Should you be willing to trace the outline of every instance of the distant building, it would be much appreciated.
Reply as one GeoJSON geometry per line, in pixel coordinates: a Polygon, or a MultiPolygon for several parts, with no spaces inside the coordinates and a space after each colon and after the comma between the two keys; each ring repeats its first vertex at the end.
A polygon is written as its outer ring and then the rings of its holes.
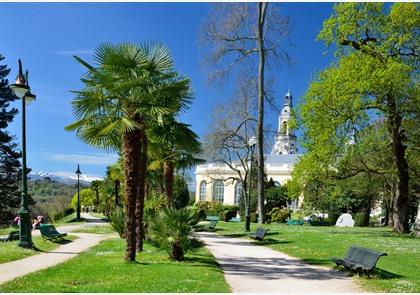
{"type": "MultiPolygon", "coordinates": [[[[292,101],[292,96],[290,90],[285,96],[285,101],[282,109],[279,115],[278,126],[278,130],[275,137],[275,140],[271,154],[265,154],[265,169],[268,179],[272,178],[276,185],[281,186],[285,184],[291,177],[291,172],[295,163],[300,155],[297,151],[296,136],[290,131],[289,124],[291,119],[292,101]]],[[[242,189],[242,185],[239,181],[229,179],[229,177],[237,177],[236,172],[232,171],[226,164],[220,163],[207,163],[196,167],[195,173],[196,179],[196,202],[203,201],[218,201],[227,204],[233,205],[239,204],[242,189]]],[[[296,208],[297,204],[294,202],[290,204],[290,208],[296,208]]]]}

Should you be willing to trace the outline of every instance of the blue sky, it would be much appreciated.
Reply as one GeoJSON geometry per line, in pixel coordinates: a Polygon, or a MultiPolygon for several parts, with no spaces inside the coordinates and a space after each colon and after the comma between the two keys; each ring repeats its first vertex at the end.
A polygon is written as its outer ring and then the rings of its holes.
{"type": "MultiPolygon", "coordinates": [[[[73,96],[69,91],[82,88],[80,78],[85,70],[73,59],[72,54],[88,59],[95,47],[103,42],[135,42],[156,41],[163,42],[171,49],[177,70],[191,78],[195,97],[194,102],[189,112],[182,116],[183,121],[192,125],[193,130],[203,138],[211,124],[211,111],[214,105],[219,104],[230,97],[229,84],[223,89],[209,84],[200,62],[203,57],[199,48],[198,37],[201,24],[205,21],[209,11],[209,5],[205,3],[0,3],[1,20],[0,31],[0,53],[6,57],[5,62],[12,70],[8,81],[13,81],[17,72],[17,59],[22,58],[24,68],[29,69],[32,92],[36,94],[38,99],[27,108],[27,125],[28,165],[35,171],[62,172],[74,172],[79,162],[83,173],[92,175],[103,176],[106,166],[115,161],[116,157],[82,143],[73,133],[64,131],[64,126],[73,121],[70,102],[73,96]]],[[[331,54],[325,55],[326,49],[322,42],[315,42],[316,36],[322,26],[322,21],[329,17],[332,11],[332,3],[284,3],[281,7],[282,13],[291,18],[292,27],[291,44],[285,43],[292,58],[292,66],[285,64],[278,70],[275,92],[280,102],[289,88],[293,91],[295,105],[306,89],[313,75],[328,65],[332,60],[331,54]]],[[[19,114],[10,127],[10,132],[16,135],[20,143],[21,119],[19,114]]],[[[277,114],[273,111],[267,118],[267,122],[277,126],[277,114]]]]}

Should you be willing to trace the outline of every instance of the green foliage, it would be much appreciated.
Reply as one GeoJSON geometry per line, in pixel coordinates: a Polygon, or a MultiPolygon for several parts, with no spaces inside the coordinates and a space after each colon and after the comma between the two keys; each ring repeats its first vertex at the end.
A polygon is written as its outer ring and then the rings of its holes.
{"type": "Polygon", "coordinates": [[[187,182],[184,177],[177,175],[176,174],[174,178],[173,191],[173,204],[174,208],[178,209],[185,208],[188,204],[190,196],[189,195],[188,185],[187,182]]]}
{"type": "Polygon", "coordinates": [[[124,238],[125,236],[125,213],[123,207],[119,206],[116,206],[109,216],[110,222],[110,224],[115,231],[119,234],[120,238],[124,238]]]}
{"type": "Polygon", "coordinates": [[[335,211],[331,211],[329,212],[328,213],[328,221],[330,225],[335,225],[338,219],[341,215],[343,213],[335,211]]]}
{"type": "Polygon", "coordinates": [[[166,196],[163,194],[158,194],[154,192],[154,193],[149,194],[145,201],[144,205],[143,216],[143,227],[145,234],[146,239],[147,237],[147,233],[149,229],[150,225],[153,221],[158,215],[161,210],[166,206],[166,196]]]}
{"type": "Polygon", "coordinates": [[[268,214],[270,217],[271,222],[276,222],[285,223],[291,216],[291,211],[287,209],[276,207],[274,207],[268,214]]]}
{"type": "MultiPolygon", "coordinates": [[[[90,188],[85,188],[80,190],[80,206],[93,206],[95,205],[96,195],[95,191],[90,188]]],[[[73,197],[71,203],[71,207],[75,209],[77,209],[77,205],[78,193],[76,192],[73,197]]]]}
{"type": "Polygon", "coordinates": [[[226,222],[230,220],[232,218],[236,217],[237,211],[238,210],[225,210],[220,212],[219,211],[219,216],[220,220],[226,221],[226,222]]]}
{"type": "Polygon", "coordinates": [[[258,214],[253,212],[254,213],[250,213],[250,222],[253,223],[257,223],[258,221],[258,214]]]}
{"type": "Polygon", "coordinates": [[[354,218],[355,226],[363,227],[368,226],[369,226],[369,213],[359,212],[355,214],[354,218]]]}
{"type": "Polygon", "coordinates": [[[191,247],[193,245],[191,236],[193,232],[193,227],[197,222],[192,211],[184,208],[182,209],[172,209],[164,208],[156,218],[152,222],[149,229],[149,238],[161,248],[164,249],[172,260],[180,261],[184,259],[184,255],[191,247]]]}
{"type": "Polygon", "coordinates": [[[288,197],[286,193],[286,188],[284,187],[277,187],[273,185],[267,187],[264,194],[266,202],[265,206],[266,212],[270,212],[273,208],[278,207],[286,207],[287,205],[286,201],[288,200],[288,197]]]}
{"type": "Polygon", "coordinates": [[[200,202],[196,204],[196,207],[198,210],[203,209],[205,212],[207,216],[212,215],[219,215],[220,212],[224,211],[224,206],[221,202],[209,201],[203,201],[205,202],[200,202]]]}

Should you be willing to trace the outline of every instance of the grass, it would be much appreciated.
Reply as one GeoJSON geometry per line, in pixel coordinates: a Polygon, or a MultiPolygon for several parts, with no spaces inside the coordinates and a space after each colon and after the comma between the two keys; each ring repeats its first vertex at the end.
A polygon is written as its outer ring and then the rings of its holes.
{"type": "Polygon", "coordinates": [[[54,223],[55,226],[64,225],[68,225],[68,223],[77,224],[85,223],[84,219],[82,217],[81,220],[82,221],[76,222],[76,213],[72,213],[55,222],[54,223]]]}
{"type": "MultiPolygon", "coordinates": [[[[18,241],[0,243],[0,263],[3,263],[21,259],[33,255],[38,254],[42,252],[49,251],[59,247],[61,245],[58,243],[54,243],[50,241],[43,240],[41,236],[33,237],[33,242],[36,249],[28,249],[22,248],[18,246],[18,241]]],[[[67,236],[65,240],[73,240],[77,238],[74,236],[67,236]]]]}
{"type": "Polygon", "coordinates": [[[173,262],[168,259],[166,254],[147,244],[145,246],[145,252],[138,255],[136,264],[123,262],[125,241],[120,239],[111,239],[104,241],[75,258],[64,263],[11,281],[0,286],[0,292],[127,292],[212,292],[231,292],[224,279],[223,274],[214,259],[205,248],[201,248],[187,254],[185,262],[173,262]]]}
{"type": "Polygon", "coordinates": [[[20,228],[8,227],[6,228],[0,228],[0,235],[7,235],[12,231],[18,231],[19,229],[20,228]]]}
{"type": "Polygon", "coordinates": [[[105,225],[98,225],[80,228],[72,230],[71,232],[85,233],[102,234],[107,234],[116,233],[114,229],[108,224],[103,224],[105,225]]]}
{"type": "MultiPolygon", "coordinates": [[[[389,255],[381,258],[371,279],[365,276],[354,276],[355,280],[364,288],[370,291],[401,292],[420,292],[420,239],[394,233],[391,228],[363,228],[359,227],[349,228],[306,226],[288,226],[284,224],[264,225],[269,231],[263,244],[271,248],[301,259],[310,264],[334,267],[331,257],[344,257],[348,248],[353,244],[383,252],[389,255]]],[[[235,223],[219,222],[217,226],[217,234],[241,237],[245,237],[243,223],[235,223]]],[[[253,223],[250,230],[255,231],[259,225],[253,223]]]]}

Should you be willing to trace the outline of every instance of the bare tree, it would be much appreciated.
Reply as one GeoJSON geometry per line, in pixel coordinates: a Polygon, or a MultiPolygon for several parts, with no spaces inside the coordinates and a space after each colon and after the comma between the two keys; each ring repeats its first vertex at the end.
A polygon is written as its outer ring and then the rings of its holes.
{"type": "Polygon", "coordinates": [[[289,19],[281,16],[278,11],[278,5],[273,3],[261,2],[259,3],[220,3],[214,4],[209,17],[202,30],[202,39],[206,49],[206,61],[216,69],[210,72],[210,78],[223,78],[237,68],[250,67],[257,78],[258,92],[257,154],[258,166],[258,202],[259,222],[264,223],[264,135],[263,131],[264,125],[264,101],[267,97],[268,90],[265,81],[269,61],[276,65],[283,59],[290,59],[287,53],[281,46],[284,39],[289,36],[289,19]]]}

